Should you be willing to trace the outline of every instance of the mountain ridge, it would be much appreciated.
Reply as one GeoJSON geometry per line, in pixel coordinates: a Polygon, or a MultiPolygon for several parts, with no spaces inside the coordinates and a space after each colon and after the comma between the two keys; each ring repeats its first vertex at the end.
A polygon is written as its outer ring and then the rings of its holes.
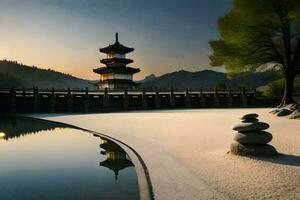
{"type": "Polygon", "coordinates": [[[0,63],[0,87],[5,88],[11,87],[28,88],[36,87],[43,88],[82,88],[89,87],[87,88],[95,87],[87,80],[81,79],[68,74],[63,74],[65,73],[55,71],[51,69],[43,69],[33,66],[29,66],[19,63],[15,61],[2,60],[0,63]]]}
{"type": "MultiPolygon", "coordinates": [[[[228,87],[239,87],[243,86],[250,87],[257,87],[266,85],[270,82],[279,79],[278,72],[271,71],[252,73],[247,76],[240,74],[231,80],[227,77],[226,73],[213,71],[214,70],[207,70],[192,72],[184,70],[179,70],[181,71],[170,72],[157,77],[153,73],[138,82],[141,88],[173,88],[182,89],[189,88],[193,89],[200,88],[212,88],[217,86],[228,87]]],[[[43,89],[50,88],[60,89],[73,88],[89,88],[94,89],[95,87],[93,84],[99,80],[87,80],[76,77],[49,69],[43,69],[33,66],[29,66],[21,64],[15,61],[2,60],[0,63],[0,87],[3,88],[15,87],[20,88],[27,88],[38,87],[43,89]]]]}
{"type": "Polygon", "coordinates": [[[178,71],[167,73],[157,77],[155,75],[151,75],[150,74],[151,78],[148,76],[144,79],[140,81],[141,87],[172,88],[176,88],[180,89],[189,88],[195,89],[196,88],[210,88],[215,87],[218,85],[222,85],[228,87],[257,87],[265,85],[271,81],[275,80],[279,78],[278,72],[270,70],[266,71],[247,74],[245,73],[236,75],[233,79],[229,79],[226,73],[209,70],[205,70],[193,72],[182,70],[178,71]]]}

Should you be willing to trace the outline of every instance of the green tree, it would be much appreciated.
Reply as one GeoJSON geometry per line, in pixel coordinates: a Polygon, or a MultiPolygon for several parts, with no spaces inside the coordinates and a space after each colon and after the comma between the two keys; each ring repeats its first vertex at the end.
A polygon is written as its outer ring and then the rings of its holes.
{"type": "Polygon", "coordinates": [[[293,95],[293,88],[296,75],[300,73],[300,0],[232,0],[234,6],[226,15],[219,18],[218,23],[218,28],[221,36],[219,40],[209,41],[214,53],[210,57],[212,66],[225,66],[228,72],[232,74],[243,71],[255,71],[259,69],[272,67],[282,69],[285,81],[285,86],[284,93],[280,107],[294,102],[293,95]]]}
{"type": "Polygon", "coordinates": [[[225,83],[223,82],[216,82],[215,87],[216,88],[219,90],[223,90],[223,91],[227,90],[227,87],[225,83]]]}
{"type": "MultiPolygon", "coordinates": [[[[282,94],[284,91],[284,80],[282,79],[281,79],[274,81],[270,82],[267,86],[267,90],[263,93],[268,97],[273,98],[280,98],[282,94]]],[[[294,96],[299,97],[300,97],[300,77],[299,75],[295,78],[294,91],[294,96]]]]}

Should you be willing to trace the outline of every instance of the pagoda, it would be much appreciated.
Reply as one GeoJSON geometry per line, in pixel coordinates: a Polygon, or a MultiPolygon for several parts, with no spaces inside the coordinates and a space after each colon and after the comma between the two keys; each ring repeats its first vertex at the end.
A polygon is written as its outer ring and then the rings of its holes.
{"type": "Polygon", "coordinates": [[[107,54],[106,58],[100,60],[100,63],[107,65],[93,70],[94,73],[100,74],[100,81],[96,84],[99,88],[118,89],[132,89],[138,84],[133,81],[133,74],[140,72],[139,68],[128,67],[127,65],[134,62],[133,60],[126,58],[126,54],[134,51],[134,48],[127,47],[119,43],[118,36],[118,33],[115,34],[115,43],[106,47],[98,49],[101,53],[107,54]]]}
{"type": "Polygon", "coordinates": [[[123,149],[118,145],[111,141],[101,137],[101,138],[103,141],[103,143],[99,145],[101,146],[100,147],[105,150],[100,152],[101,154],[106,156],[106,160],[103,161],[99,163],[100,166],[105,167],[113,171],[115,175],[115,178],[117,181],[119,172],[120,171],[126,168],[134,166],[129,157],[123,149]]]}

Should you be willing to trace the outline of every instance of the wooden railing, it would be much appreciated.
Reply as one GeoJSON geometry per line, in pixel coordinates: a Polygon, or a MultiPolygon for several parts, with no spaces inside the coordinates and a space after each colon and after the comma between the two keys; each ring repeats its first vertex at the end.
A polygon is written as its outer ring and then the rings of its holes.
{"type": "Polygon", "coordinates": [[[34,88],[32,89],[27,89],[5,88],[0,90],[0,112],[11,113],[41,113],[70,112],[99,112],[117,110],[157,109],[184,108],[209,108],[232,107],[253,107],[260,106],[262,100],[258,100],[256,91],[243,89],[239,91],[232,90],[222,91],[216,90],[218,89],[205,91],[201,89],[199,90],[172,90],[157,90],[159,89],[135,90],[111,91],[106,89],[104,90],[88,90],[87,88],[82,90],[77,89],[73,90],[69,89],[65,90],[43,89],[34,88]]]}

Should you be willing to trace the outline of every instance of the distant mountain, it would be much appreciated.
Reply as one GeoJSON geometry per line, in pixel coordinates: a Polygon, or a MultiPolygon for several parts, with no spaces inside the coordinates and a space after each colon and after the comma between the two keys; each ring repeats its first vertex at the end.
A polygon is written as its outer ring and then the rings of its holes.
{"type": "Polygon", "coordinates": [[[218,85],[224,85],[227,87],[240,87],[244,86],[247,87],[255,87],[262,86],[267,84],[271,81],[275,80],[279,78],[278,72],[273,71],[269,71],[253,73],[249,75],[243,74],[236,75],[233,79],[229,79],[225,73],[208,70],[200,71],[196,72],[182,71],[184,70],[175,72],[168,73],[159,77],[156,77],[153,75],[147,77],[143,80],[140,81],[141,85],[139,86],[147,88],[149,87],[156,88],[154,87],[161,88],[176,88],[180,89],[189,88],[212,88],[218,85]]]}
{"type": "Polygon", "coordinates": [[[145,83],[155,80],[157,78],[154,74],[150,74],[152,75],[146,76],[144,80],[140,81],[141,83],[145,83]]]}
{"type": "MultiPolygon", "coordinates": [[[[208,70],[195,72],[179,71],[170,73],[157,77],[152,74],[148,76],[143,80],[139,81],[140,87],[151,88],[176,88],[180,89],[189,88],[214,88],[216,85],[226,87],[239,87],[243,86],[250,87],[266,86],[269,82],[279,79],[278,72],[270,71],[255,73],[248,75],[242,74],[238,75],[232,79],[228,79],[225,73],[208,70]]],[[[27,66],[13,61],[2,60],[0,63],[0,88],[7,88],[11,87],[24,88],[22,87],[29,88],[35,87],[44,88],[55,88],[59,89],[74,88],[96,88],[93,84],[97,82],[96,80],[90,80],[90,81],[82,79],[66,74],[49,69],[39,69],[41,68],[27,66]]]]}
{"type": "Polygon", "coordinates": [[[91,88],[95,87],[88,81],[83,79],[77,78],[68,74],[66,74],[49,69],[41,69],[33,66],[33,67],[28,66],[12,61],[2,60],[0,63],[0,87],[3,88],[14,87],[21,88],[25,87],[26,88],[36,87],[43,88],[83,88],[87,87],[91,88]]]}

